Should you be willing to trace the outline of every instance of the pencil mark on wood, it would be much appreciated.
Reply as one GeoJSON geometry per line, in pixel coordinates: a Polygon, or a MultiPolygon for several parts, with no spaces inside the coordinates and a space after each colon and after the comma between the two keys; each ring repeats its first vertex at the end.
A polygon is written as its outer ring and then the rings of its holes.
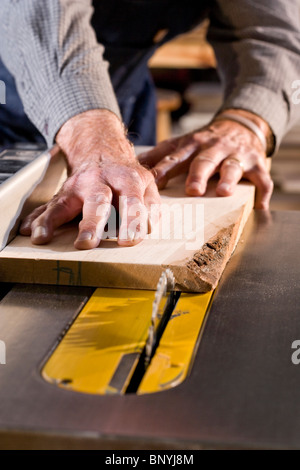
{"type": "Polygon", "coordinates": [[[56,271],[57,275],[56,280],[56,285],[65,285],[65,284],[69,285],[78,286],[82,285],[81,274],[81,262],[77,262],[77,271],[75,274],[73,268],[61,265],[60,261],[56,261],[56,268],[53,268],[53,271],[56,271]],[[62,278],[62,275],[66,275],[68,281],[64,282],[65,277],[62,278]]]}

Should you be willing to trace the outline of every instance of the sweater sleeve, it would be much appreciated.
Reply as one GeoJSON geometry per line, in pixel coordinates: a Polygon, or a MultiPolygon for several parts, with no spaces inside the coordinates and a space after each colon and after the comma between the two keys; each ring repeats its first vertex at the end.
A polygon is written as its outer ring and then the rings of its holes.
{"type": "Polygon", "coordinates": [[[23,103],[25,112],[45,138],[49,147],[53,145],[57,133],[62,125],[72,117],[90,109],[108,109],[120,117],[120,113],[108,72],[108,64],[103,58],[104,47],[97,43],[96,37],[90,22],[93,11],[91,0],[1,0],[0,19],[2,27],[0,47],[0,54],[3,61],[16,80],[17,88],[23,103]]]}
{"type": "Polygon", "coordinates": [[[230,0],[213,0],[210,17],[211,23],[208,38],[215,50],[221,78],[224,84],[225,93],[224,102],[222,109],[237,108],[248,110],[258,115],[267,121],[274,135],[277,148],[285,133],[300,117],[300,106],[295,99],[295,80],[300,77],[300,12],[298,0],[230,0]]]}

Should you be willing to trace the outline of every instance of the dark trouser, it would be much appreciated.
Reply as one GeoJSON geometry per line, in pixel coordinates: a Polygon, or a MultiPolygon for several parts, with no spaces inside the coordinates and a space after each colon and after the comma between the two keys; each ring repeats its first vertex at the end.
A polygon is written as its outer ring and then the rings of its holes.
{"type": "Polygon", "coordinates": [[[11,146],[15,143],[26,143],[28,142],[41,144],[45,141],[42,136],[25,114],[22,103],[17,91],[14,78],[9,72],[0,59],[0,79],[5,83],[6,93],[6,104],[0,105],[0,149],[11,146]]]}

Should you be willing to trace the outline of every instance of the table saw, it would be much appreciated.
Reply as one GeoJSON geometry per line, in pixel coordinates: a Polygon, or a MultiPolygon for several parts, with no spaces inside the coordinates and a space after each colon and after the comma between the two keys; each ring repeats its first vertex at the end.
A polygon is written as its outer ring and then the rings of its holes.
{"type": "MultiPolygon", "coordinates": [[[[223,263],[217,283],[200,274],[195,282],[184,284],[174,261],[165,266],[147,271],[144,281],[125,273],[130,285],[109,283],[117,264],[110,271],[108,260],[101,267],[108,270],[107,279],[94,268],[92,277],[74,270],[75,257],[61,261],[59,282],[55,262],[48,248],[25,259],[15,252],[28,253],[31,249],[28,241],[16,236],[17,223],[24,206],[31,207],[33,199],[29,198],[25,186],[12,204],[14,215],[7,225],[10,206],[4,205],[2,226],[0,332],[0,449],[133,449],[300,448],[300,408],[298,404],[298,387],[300,383],[300,370],[296,360],[296,341],[300,339],[299,312],[300,298],[300,240],[298,234],[300,216],[298,212],[249,212],[230,253],[223,263]],[[157,300],[154,287],[168,269],[173,268],[175,278],[173,284],[165,287],[157,300]],[[152,326],[155,338],[148,354],[147,349],[152,326]],[[41,272],[49,266],[47,276],[41,272]],[[154,305],[156,309],[154,321],[152,316],[154,305]]],[[[0,168],[5,185],[2,195],[4,202],[13,184],[20,189],[20,175],[28,163],[38,186],[51,155],[20,151],[18,156],[14,153],[5,156],[24,163],[12,169],[8,162],[0,168]]]]}

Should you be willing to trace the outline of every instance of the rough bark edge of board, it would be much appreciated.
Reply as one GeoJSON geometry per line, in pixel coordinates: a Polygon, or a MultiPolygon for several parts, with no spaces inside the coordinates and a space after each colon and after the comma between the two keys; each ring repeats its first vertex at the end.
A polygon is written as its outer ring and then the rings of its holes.
{"type": "Polygon", "coordinates": [[[202,249],[194,253],[193,257],[187,261],[185,267],[171,266],[167,266],[173,271],[176,281],[176,289],[189,292],[199,292],[204,293],[216,288],[223,271],[233,252],[233,248],[234,242],[231,237],[234,237],[234,231],[237,231],[236,225],[233,224],[228,227],[219,231],[216,235],[203,245],[202,249]]]}
{"type": "Polygon", "coordinates": [[[233,254],[243,229],[253,207],[251,200],[245,207],[236,223],[232,224],[221,230],[207,241],[200,250],[194,253],[192,257],[186,260],[184,266],[164,266],[169,268],[173,271],[176,281],[176,289],[185,292],[192,292],[205,293],[216,288],[227,264],[233,254]]]}

